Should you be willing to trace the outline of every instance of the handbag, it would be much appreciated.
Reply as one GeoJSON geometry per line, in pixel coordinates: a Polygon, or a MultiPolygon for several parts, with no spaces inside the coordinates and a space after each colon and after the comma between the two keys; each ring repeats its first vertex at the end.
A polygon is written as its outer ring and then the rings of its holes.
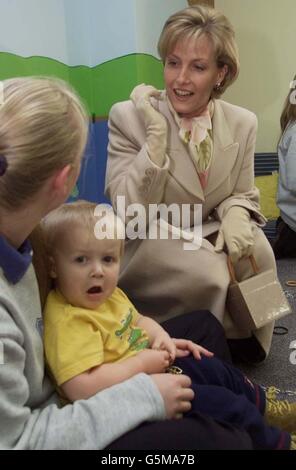
{"type": "Polygon", "coordinates": [[[254,330],[259,328],[290,313],[291,309],[275,273],[272,269],[261,272],[259,272],[254,256],[252,255],[248,258],[253,268],[253,275],[249,278],[240,282],[237,281],[233,265],[229,256],[226,258],[231,280],[228,290],[227,296],[226,307],[234,322],[240,329],[254,330]]]}

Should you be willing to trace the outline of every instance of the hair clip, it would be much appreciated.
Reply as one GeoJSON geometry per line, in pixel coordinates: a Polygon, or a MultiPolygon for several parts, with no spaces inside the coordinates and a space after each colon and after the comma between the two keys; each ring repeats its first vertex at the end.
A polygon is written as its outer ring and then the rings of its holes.
{"type": "Polygon", "coordinates": [[[8,164],[7,160],[5,156],[0,154],[0,177],[4,175],[7,169],[8,165],[8,164]]]}

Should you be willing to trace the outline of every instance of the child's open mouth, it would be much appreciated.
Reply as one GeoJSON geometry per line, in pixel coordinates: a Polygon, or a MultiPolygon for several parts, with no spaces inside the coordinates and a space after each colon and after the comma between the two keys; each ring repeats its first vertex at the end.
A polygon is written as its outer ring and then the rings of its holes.
{"type": "Polygon", "coordinates": [[[98,294],[102,293],[102,288],[99,286],[94,286],[90,288],[87,292],[89,294],[98,294]]]}

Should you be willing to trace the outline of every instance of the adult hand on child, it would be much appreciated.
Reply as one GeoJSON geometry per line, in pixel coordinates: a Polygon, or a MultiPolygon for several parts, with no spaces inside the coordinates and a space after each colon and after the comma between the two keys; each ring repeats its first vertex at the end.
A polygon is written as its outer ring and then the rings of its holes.
{"type": "Polygon", "coordinates": [[[146,128],[148,153],[151,160],[158,166],[163,166],[164,162],[167,143],[167,124],[164,116],[153,107],[150,100],[151,97],[159,98],[161,93],[160,91],[149,85],[142,84],[135,87],[130,96],[130,97],[143,119],[146,128]]]}
{"type": "Polygon", "coordinates": [[[213,353],[199,345],[195,343],[190,340],[182,339],[178,339],[174,338],[173,340],[175,344],[176,348],[176,357],[185,357],[191,354],[192,354],[195,359],[200,360],[202,355],[206,356],[207,357],[213,357],[214,355],[213,353]]]}
{"type": "Polygon", "coordinates": [[[239,206],[233,206],[227,211],[222,220],[215,247],[215,252],[222,252],[224,248],[224,245],[226,245],[228,253],[232,262],[235,263],[243,257],[247,257],[251,255],[253,251],[254,241],[254,236],[250,219],[250,214],[248,210],[239,206]]]}
{"type": "Polygon", "coordinates": [[[189,377],[184,375],[162,374],[153,374],[151,377],[161,394],[165,404],[166,416],[169,419],[178,419],[182,418],[183,414],[191,409],[191,402],[194,397],[194,391],[190,388],[191,384],[191,381],[189,377]]]}

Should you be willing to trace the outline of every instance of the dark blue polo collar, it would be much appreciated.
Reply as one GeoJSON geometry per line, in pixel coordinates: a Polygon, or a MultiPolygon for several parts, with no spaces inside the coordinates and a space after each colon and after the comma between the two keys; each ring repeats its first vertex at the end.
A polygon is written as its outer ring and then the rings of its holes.
{"type": "Polygon", "coordinates": [[[18,250],[17,250],[8,243],[4,237],[0,235],[0,266],[3,270],[4,274],[6,278],[10,283],[15,284],[19,282],[25,274],[30,265],[32,261],[32,248],[30,243],[28,240],[24,241],[18,250]]]}

